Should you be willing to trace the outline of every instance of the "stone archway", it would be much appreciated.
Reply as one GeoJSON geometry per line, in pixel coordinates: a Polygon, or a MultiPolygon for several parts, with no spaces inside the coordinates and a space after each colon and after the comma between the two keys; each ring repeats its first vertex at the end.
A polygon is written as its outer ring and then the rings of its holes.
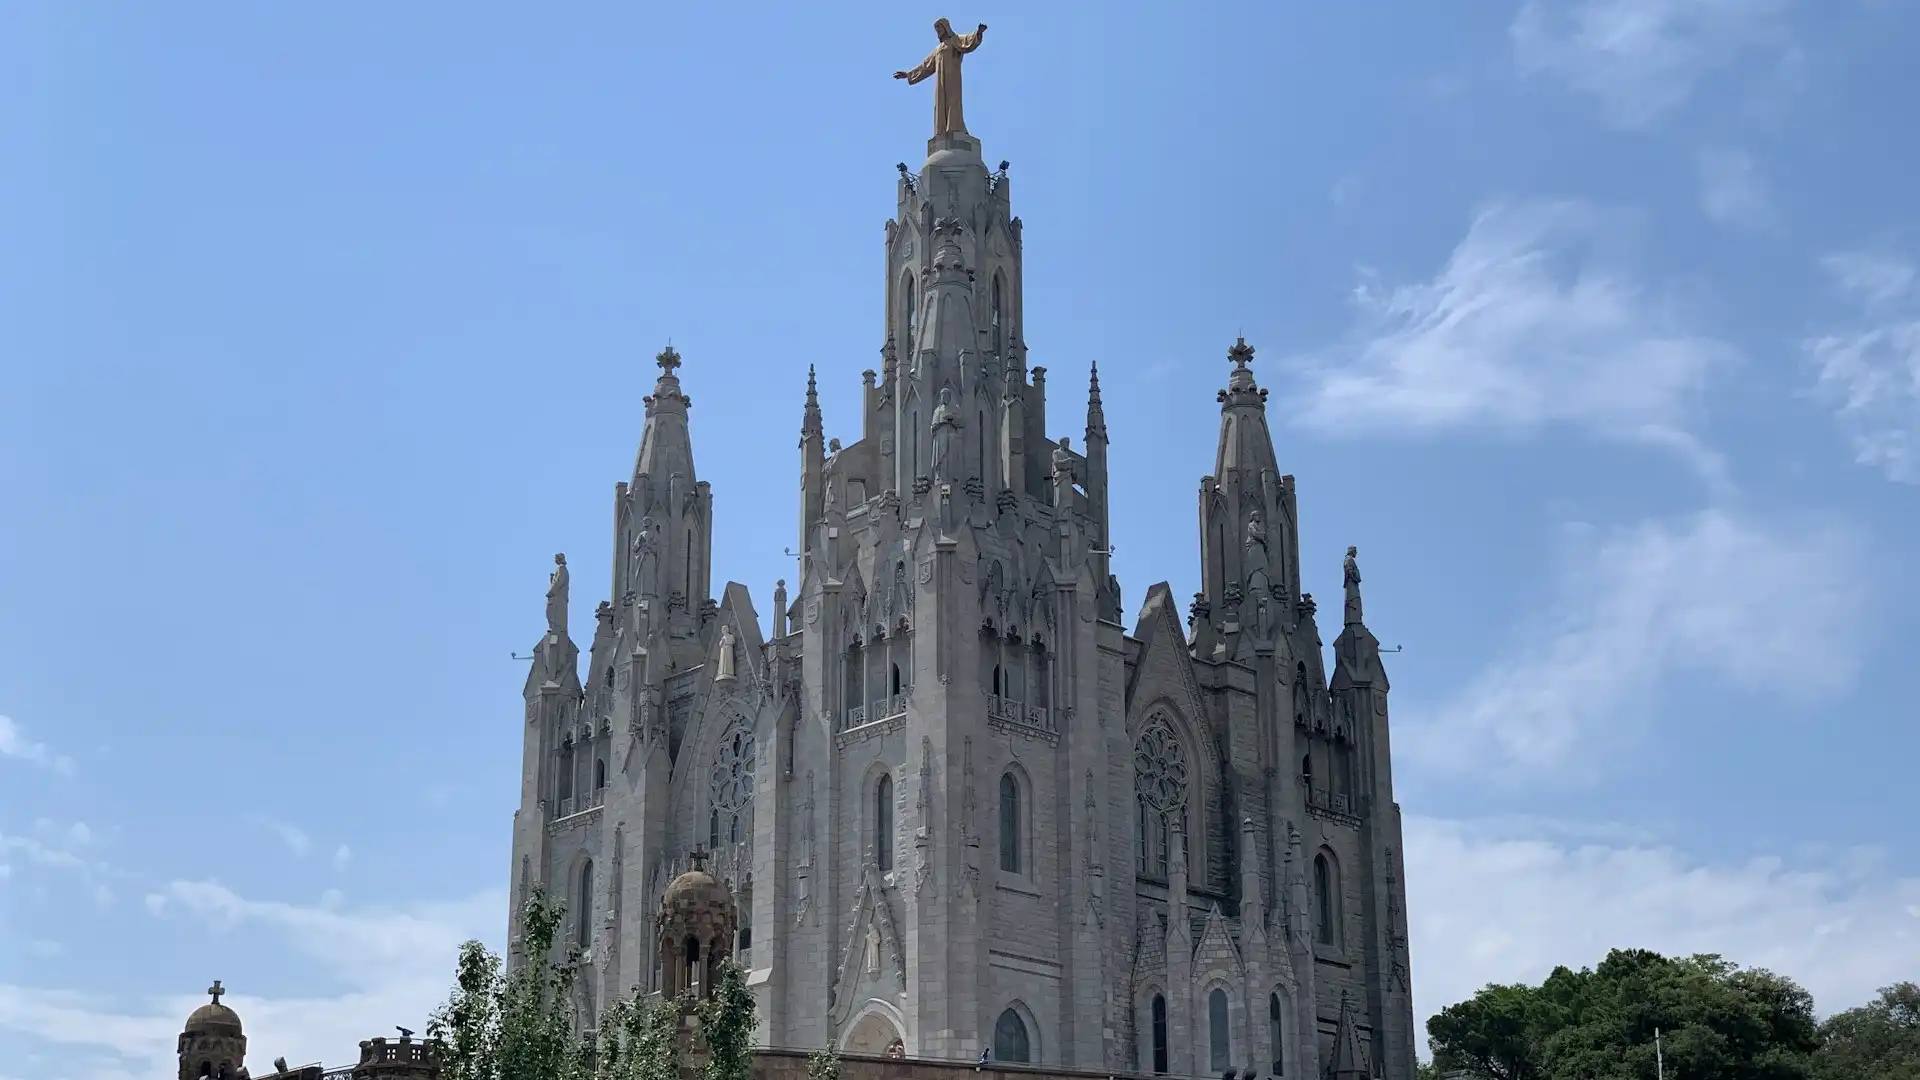
{"type": "Polygon", "coordinates": [[[849,1029],[843,1040],[842,1050],[847,1053],[879,1057],[885,1056],[894,1044],[903,1042],[902,1033],[890,1017],[877,1010],[870,1010],[861,1015],[849,1029]]]}

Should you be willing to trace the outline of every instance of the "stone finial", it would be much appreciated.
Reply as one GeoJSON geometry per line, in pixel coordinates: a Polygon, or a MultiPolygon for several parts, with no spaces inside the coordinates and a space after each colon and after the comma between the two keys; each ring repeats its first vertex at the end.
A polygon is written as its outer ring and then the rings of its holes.
{"type": "Polygon", "coordinates": [[[656,362],[662,370],[663,377],[673,376],[674,372],[682,363],[680,355],[669,343],[661,352],[656,355],[656,362]]]}

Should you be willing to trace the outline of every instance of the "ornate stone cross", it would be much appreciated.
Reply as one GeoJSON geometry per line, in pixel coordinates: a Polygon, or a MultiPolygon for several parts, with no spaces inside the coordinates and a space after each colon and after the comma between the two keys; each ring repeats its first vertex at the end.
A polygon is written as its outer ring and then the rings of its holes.
{"type": "Polygon", "coordinates": [[[656,362],[662,369],[664,373],[670,374],[681,365],[681,357],[670,344],[656,356],[656,362]]]}
{"type": "Polygon", "coordinates": [[[688,855],[693,870],[704,870],[704,862],[709,856],[702,845],[697,845],[688,855]]]}
{"type": "Polygon", "coordinates": [[[206,992],[210,995],[214,1004],[219,1004],[220,998],[226,993],[220,980],[215,980],[212,985],[206,992]]]}

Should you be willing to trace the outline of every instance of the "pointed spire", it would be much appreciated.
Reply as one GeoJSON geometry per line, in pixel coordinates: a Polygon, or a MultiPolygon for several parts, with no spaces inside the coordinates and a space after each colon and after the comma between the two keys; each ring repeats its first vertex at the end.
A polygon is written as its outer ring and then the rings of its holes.
{"type": "Polygon", "coordinates": [[[1328,1074],[1334,1080],[1368,1080],[1368,1073],[1362,1061],[1358,1035],[1354,1020],[1355,1007],[1350,990],[1343,988],[1341,993],[1340,1016],[1335,1042],[1333,1058],[1328,1074]]]}
{"type": "Polygon", "coordinates": [[[654,358],[661,369],[653,393],[643,399],[647,419],[635,468],[635,476],[665,477],[678,469],[690,479],[694,477],[692,449],[687,427],[687,415],[692,401],[682,390],[676,371],[682,362],[680,354],[669,344],[654,358]]]}
{"type": "Polygon", "coordinates": [[[818,439],[822,435],[823,425],[817,390],[815,366],[809,365],[802,431],[803,441],[808,438],[818,439]]]}
{"type": "Polygon", "coordinates": [[[1104,442],[1107,435],[1097,367],[1097,360],[1091,364],[1088,400],[1086,440],[1090,443],[1097,440],[1104,442]]]}

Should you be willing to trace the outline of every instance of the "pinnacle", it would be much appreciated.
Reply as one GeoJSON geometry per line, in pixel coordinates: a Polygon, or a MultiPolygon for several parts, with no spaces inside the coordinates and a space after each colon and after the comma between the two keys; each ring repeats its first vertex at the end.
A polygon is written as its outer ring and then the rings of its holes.
{"type": "Polygon", "coordinates": [[[670,343],[656,356],[656,362],[662,370],[663,377],[673,375],[674,370],[681,366],[682,361],[680,356],[670,343]]]}

